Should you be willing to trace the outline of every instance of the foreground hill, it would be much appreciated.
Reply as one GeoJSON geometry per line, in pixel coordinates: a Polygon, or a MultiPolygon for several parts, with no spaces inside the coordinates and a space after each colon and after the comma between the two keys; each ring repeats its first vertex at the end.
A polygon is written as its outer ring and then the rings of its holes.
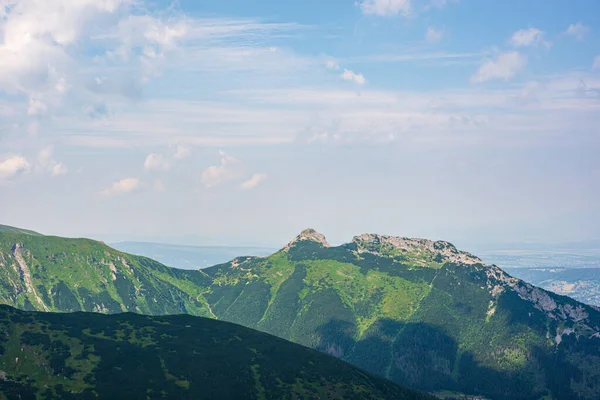
{"type": "Polygon", "coordinates": [[[195,399],[275,399],[295,398],[314,399],[429,399],[429,397],[400,387],[387,380],[371,375],[335,358],[263,333],[225,322],[189,316],[150,317],[129,313],[109,316],[90,313],[58,314],[20,311],[6,306],[0,306],[0,397],[8,398],[113,399],[147,399],[162,398],[195,399]]]}
{"type": "Polygon", "coordinates": [[[99,242],[12,233],[0,234],[0,301],[25,309],[60,311],[86,310],[110,313],[128,311],[150,314],[186,313],[220,319],[251,327],[330,354],[401,384],[428,391],[448,390],[499,399],[600,399],[600,313],[597,309],[568,298],[550,293],[517,279],[446,242],[364,234],[341,246],[331,247],[323,236],[307,229],[281,250],[267,257],[239,257],[228,263],[197,271],[175,270],[151,260],[119,252],[99,242]]]}

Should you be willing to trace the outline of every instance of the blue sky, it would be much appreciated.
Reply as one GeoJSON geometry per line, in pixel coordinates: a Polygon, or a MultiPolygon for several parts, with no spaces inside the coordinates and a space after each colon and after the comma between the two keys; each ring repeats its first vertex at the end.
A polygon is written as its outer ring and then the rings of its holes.
{"type": "Polygon", "coordinates": [[[56,234],[94,238],[229,244],[281,245],[307,226],[314,227],[338,243],[364,232],[447,239],[468,248],[476,245],[525,241],[549,242],[600,238],[600,49],[600,4],[596,1],[348,0],[289,2],[224,0],[220,2],[103,0],[0,0],[0,222],[56,234]]]}

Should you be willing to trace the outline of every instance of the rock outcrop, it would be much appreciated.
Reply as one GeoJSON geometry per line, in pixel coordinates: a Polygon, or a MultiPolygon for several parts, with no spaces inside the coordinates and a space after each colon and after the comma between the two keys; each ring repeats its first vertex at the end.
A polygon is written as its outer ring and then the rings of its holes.
{"type": "Polygon", "coordinates": [[[475,264],[481,264],[484,262],[477,257],[467,252],[457,250],[455,246],[448,242],[444,241],[434,241],[426,239],[415,238],[397,237],[387,235],[371,234],[362,234],[353,238],[352,243],[356,245],[359,253],[364,252],[368,252],[379,255],[379,251],[372,249],[384,246],[408,253],[429,253],[435,256],[439,256],[440,262],[450,262],[466,264],[470,265],[475,264]]]}
{"type": "Polygon", "coordinates": [[[304,230],[297,236],[285,246],[283,250],[287,250],[292,247],[299,242],[304,241],[312,241],[320,244],[324,247],[330,247],[330,245],[323,234],[320,233],[311,228],[309,228],[304,230]]]}

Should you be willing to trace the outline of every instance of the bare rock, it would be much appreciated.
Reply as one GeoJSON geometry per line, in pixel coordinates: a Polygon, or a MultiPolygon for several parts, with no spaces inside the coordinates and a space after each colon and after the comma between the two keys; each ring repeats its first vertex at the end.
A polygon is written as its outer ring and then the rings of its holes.
{"type": "Polygon", "coordinates": [[[291,247],[299,242],[304,241],[310,241],[315,242],[320,244],[324,247],[330,247],[330,245],[327,241],[324,235],[314,230],[314,229],[309,228],[304,230],[295,238],[287,244],[284,248],[284,250],[287,250],[291,247]]]}

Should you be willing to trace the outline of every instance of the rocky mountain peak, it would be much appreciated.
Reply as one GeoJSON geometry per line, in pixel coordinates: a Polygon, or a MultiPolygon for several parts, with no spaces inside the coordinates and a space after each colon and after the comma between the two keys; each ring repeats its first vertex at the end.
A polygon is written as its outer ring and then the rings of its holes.
{"type": "Polygon", "coordinates": [[[408,253],[429,253],[438,255],[445,261],[467,264],[481,264],[482,260],[469,253],[457,250],[453,244],[445,241],[434,241],[426,239],[416,238],[398,237],[386,235],[372,234],[366,233],[353,237],[352,243],[356,245],[358,252],[365,252],[378,253],[378,249],[385,247],[394,249],[408,253]]]}
{"type": "Polygon", "coordinates": [[[311,228],[309,228],[302,231],[302,232],[286,245],[284,249],[288,249],[295,244],[301,241],[312,241],[320,244],[324,247],[330,247],[330,245],[327,241],[325,236],[311,228]]]}

